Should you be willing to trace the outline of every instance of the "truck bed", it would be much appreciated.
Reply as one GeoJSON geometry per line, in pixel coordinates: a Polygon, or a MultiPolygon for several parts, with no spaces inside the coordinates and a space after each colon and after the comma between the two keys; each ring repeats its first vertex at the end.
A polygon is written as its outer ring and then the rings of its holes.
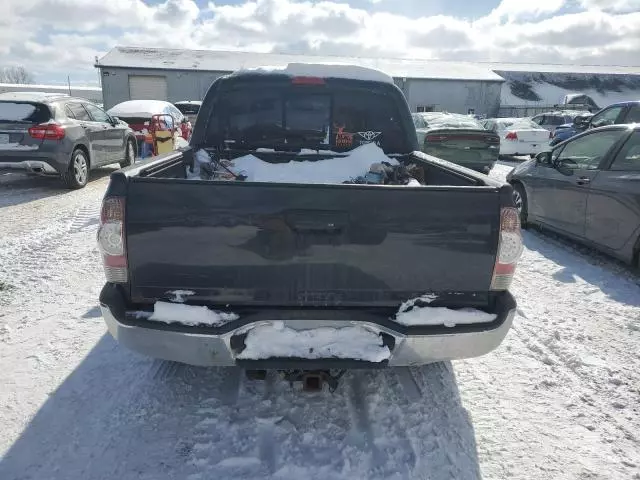
{"type": "Polygon", "coordinates": [[[489,289],[497,249],[502,186],[496,182],[478,180],[487,177],[446,169],[446,162],[429,164],[424,155],[416,152],[415,157],[426,164],[425,178],[454,185],[432,185],[417,187],[369,185],[315,185],[196,181],[173,177],[184,176],[184,159],[179,156],[127,171],[126,210],[126,236],[132,303],[150,303],[176,290],[191,290],[190,302],[215,306],[232,304],[235,308],[260,306],[281,307],[396,307],[403,301],[431,291],[455,306],[485,306],[490,302],[489,289]]]}

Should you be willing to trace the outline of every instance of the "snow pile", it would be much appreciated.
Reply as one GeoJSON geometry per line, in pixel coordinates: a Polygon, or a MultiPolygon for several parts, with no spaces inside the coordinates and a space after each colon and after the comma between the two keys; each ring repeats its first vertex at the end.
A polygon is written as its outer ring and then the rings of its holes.
{"type": "Polygon", "coordinates": [[[404,302],[400,307],[395,318],[396,322],[406,326],[437,326],[454,327],[458,325],[484,323],[489,323],[497,319],[496,315],[487,313],[477,309],[467,308],[456,310],[444,307],[431,307],[427,305],[436,299],[434,295],[425,295],[424,296],[404,302]]]}
{"type": "Polygon", "coordinates": [[[231,76],[235,76],[250,73],[273,74],[282,74],[294,77],[309,77],[332,78],[347,79],[387,83],[394,84],[393,78],[380,70],[353,65],[337,63],[290,63],[285,66],[265,66],[243,69],[234,72],[231,76]]]}
{"type": "Polygon", "coordinates": [[[274,322],[273,324],[257,326],[248,332],[245,342],[246,347],[236,358],[241,359],[248,359],[257,360],[277,357],[282,358],[301,358],[310,359],[331,358],[350,359],[374,362],[381,362],[390,358],[390,350],[384,345],[380,336],[373,332],[360,327],[331,328],[327,327],[305,330],[296,330],[284,326],[284,322],[274,322]]]}
{"type": "Polygon", "coordinates": [[[211,326],[220,326],[239,318],[238,314],[213,311],[204,306],[196,306],[157,301],[154,305],[154,312],[148,319],[154,321],[166,323],[177,323],[189,326],[198,326],[202,325],[211,326]]]}
{"type": "MultiPolygon", "coordinates": [[[[372,164],[385,162],[394,165],[398,165],[398,161],[386,156],[382,149],[373,143],[358,147],[351,151],[345,156],[314,161],[292,161],[285,163],[272,163],[266,162],[251,154],[237,158],[229,163],[229,168],[234,174],[247,176],[246,181],[255,182],[267,182],[312,184],[340,183],[365,175],[370,169],[372,164]]],[[[211,161],[209,154],[204,150],[199,150],[195,155],[194,172],[188,172],[188,178],[199,179],[202,165],[211,161]]]]}
{"type": "Polygon", "coordinates": [[[116,105],[107,111],[108,115],[129,118],[149,118],[155,115],[165,113],[168,107],[172,105],[168,102],[155,100],[132,100],[130,101],[126,101],[116,105]]]}
{"type": "Polygon", "coordinates": [[[21,145],[18,143],[0,143],[0,150],[21,151],[27,151],[38,150],[39,146],[37,145],[21,145]]]}

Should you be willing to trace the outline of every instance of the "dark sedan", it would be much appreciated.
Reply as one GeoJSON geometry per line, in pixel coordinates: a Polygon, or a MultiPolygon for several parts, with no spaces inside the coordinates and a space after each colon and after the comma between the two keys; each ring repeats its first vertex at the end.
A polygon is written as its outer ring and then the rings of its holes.
{"type": "Polygon", "coordinates": [[[521,214],[522,224],[538,224],[601,250],[624,261],[639,267],[640,237],[640,125],[615,125],[589,130],[554,147],[552,151],[539,154],[536,158],[519,165],[507,177],[507,181],[514,186],[514,200],[521,214]]]}
{"type": "Polygon", "coordinates": [[[413,119],[417,134],[419,145],[423,152],[474,170],[487,174],[493,167],[498,158],[500,147],[500,137],[495,133],[486,130],[483,125],[472,117],[459,114],[453,114],[445,112],[413,113],[413,119]]]}

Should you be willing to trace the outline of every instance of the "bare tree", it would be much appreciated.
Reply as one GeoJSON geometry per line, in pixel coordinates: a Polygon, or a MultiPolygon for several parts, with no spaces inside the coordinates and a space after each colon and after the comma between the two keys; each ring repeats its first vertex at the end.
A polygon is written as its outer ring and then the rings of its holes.
{"type": "Polygon", "coordinates": [[[0,69],[0,81],[4,83],[29,84],[34,84],[34,78],[32,74],[22,66],[17,67],[7,67],[0,69]]]}

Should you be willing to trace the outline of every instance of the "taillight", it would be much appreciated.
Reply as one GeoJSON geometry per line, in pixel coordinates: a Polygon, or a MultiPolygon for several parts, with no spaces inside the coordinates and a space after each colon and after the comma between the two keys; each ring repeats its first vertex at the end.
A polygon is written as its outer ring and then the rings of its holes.
{"type": "Polygon", "coordinates": [[[128,268],[124,244],[125,231],[124,226],[125,200],[123,197],[107,197],[103,200],[100,219],[100,226],[97,235],[98,243],[102,256],[106,279],[108,282],[119,283],[126,283],[128,279],[128,268]]]}
{"type": "Polygon", "coordinates": [[[505,137],[506,140],[518,140],[518,137],[516,132],[508,132],[505,137]]]}
{"type": "Polygon", "coordinates": [[[58,124],[52,123],[50,124],[43,124],[37,125],[28,129],[28,132],[31,137],[35,139],[43,139],[60,140],[65,137],[65,131],[64,127],[58,124]]]}
{"type": "Polygon", "coordinates": [[[449,137],[442,135],[427,135],[426,137],[426,141],[431,142],[440,142],[445,140],[449,137]]]}
{"type": "Polygon", "coordinates": [[[499,144],[500,142],[500,138],[496,136],[487,136],[486,138],[485,136],[485,141],[490,144],[499,144]]]}
{"type": "Polygon", "coordinates": [[[501,208],[500,235],[499,233],[498,249],[491,284],[491,290],[507,290],[511,283],[519,259],[523,250],[523,245],[520,222],[520,217],[517,209],[512,207],[501,208]]]}

